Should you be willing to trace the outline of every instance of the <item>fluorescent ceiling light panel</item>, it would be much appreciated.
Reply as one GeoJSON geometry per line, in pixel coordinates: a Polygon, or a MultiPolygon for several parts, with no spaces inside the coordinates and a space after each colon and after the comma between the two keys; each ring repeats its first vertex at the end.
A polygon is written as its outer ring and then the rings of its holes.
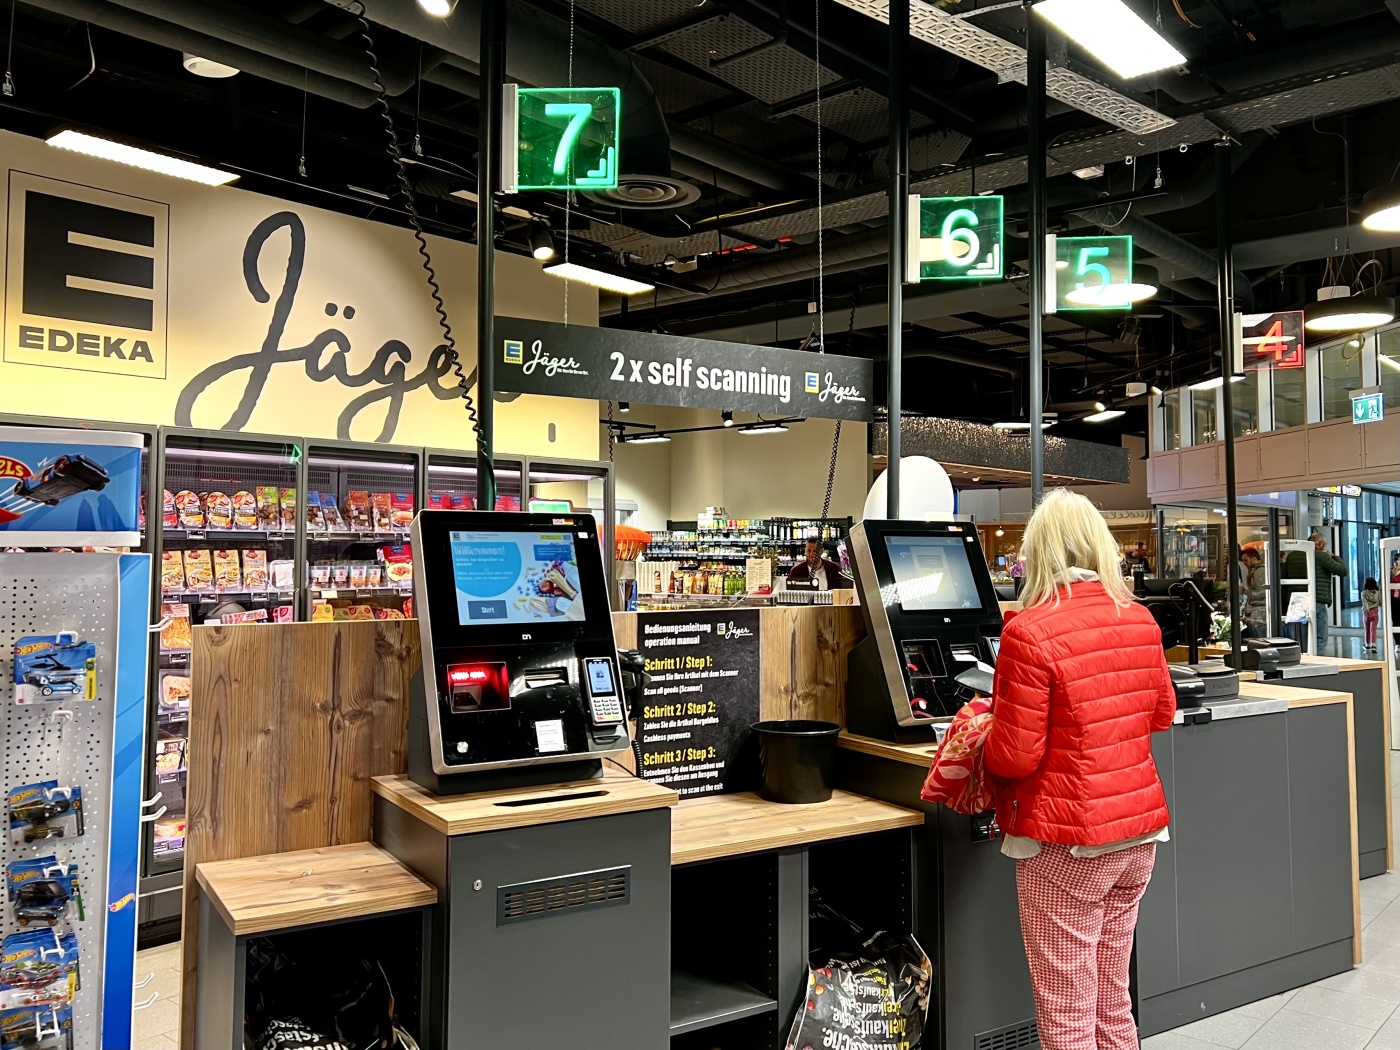
{"type": "Polygon", "coordinates": [[[668,443],[672,440],[670,436],[663,434],[645,434],[647,435],[629,436],[625,438],[624,443],[633,444],[668,443]]]}
{"type": "Polygon", "coordinates": [[[153,172],[212,186],[228,184],[238,179],[238,175],[215,168],[70,130],[65,130],[47,139],[49,145],[153,172]]]}
{"type": "Polygon", "coordinates": [[[1041,0],[1033,7],[1036,12],[1095,57],[1104,66],[1126,79],[1184,65],[1187,59],[1164,38],[1120,0],[1041,0]]]}
{"type": "Polygon", "coordinates": [[[622,295],[632,295],[653,291],[655,285],[569,262],[556,264],[544,267],[544,272],[568,280],[572,280],[622,295]]]}
{"type": "Polygon", "coordinates": [[[1107,409],[1083,417],[1083,422],[1095,423],[1104,422],[1119,418],[1125,414],[1125,410],[1111,409],[1107,409]]]}
{"type": "MultiPolygon", "coordinates": [[[[1188,389],[1195,390],[1209,390],[1220,389],[1224,385],[1222,377],[1217,376],[1192,385],[1188,389]]],[[[1236,383],[1244,381],[1246,377],[1237,375],[1231,375],[1231,382],[1236,383]]]]}
{"type": "Polygon", "coordinates": [[[761,434],[787,432],[789,428],[783,424],[777,423],[763,423],[759,424],[753,424],[742,427],[737,431],[741,434],[761,434]]]}

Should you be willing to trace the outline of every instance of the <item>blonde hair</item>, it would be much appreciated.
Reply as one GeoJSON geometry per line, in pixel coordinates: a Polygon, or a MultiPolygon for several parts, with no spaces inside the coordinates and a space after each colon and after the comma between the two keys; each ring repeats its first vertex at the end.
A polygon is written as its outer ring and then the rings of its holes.
{"type": "Polygon", "coordinates": [[[1032,515],[1025,530],[1022,549],[1026,561],[1025,582],[1020,598],[1023,608],[1060,600],[1061,591],[1069,587],[1071,566],[1096,572],[1106,592],[1121,607],[1132,603],[1133,597],[1121,573],[1118,546],[1101,514],[1086,497],[1065,489],[1054,489],[1049,492],[1032,515]]]}

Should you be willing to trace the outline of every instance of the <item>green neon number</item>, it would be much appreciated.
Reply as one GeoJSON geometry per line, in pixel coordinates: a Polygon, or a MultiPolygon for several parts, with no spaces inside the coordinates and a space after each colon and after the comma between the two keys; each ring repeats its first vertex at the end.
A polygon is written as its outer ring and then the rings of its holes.
{"type": "MultiPolygon", "coordinates": [[[[1093,258],[1110,256],[1110,248],[1105,246],[1085,247],[1080,250],[1079,261],[1076,272],[1077,276],[1086,276],[1093,272],[1100,276],[1100,287],[1105,288],[1112,283],[1112,275],[1108,267],[1101,263],[1089,262],[1093,258]]],[[[1085,284],[1081,281],[1076,285],[1076,290],[1085,290],[1085,284]]]]}
{"type": "Polygon", "coordinates": [[[553,164],[554,175],[564,175],[569,159],[586,123],[593,112],[592,106],[586,103],[546,103],[545,108],[545,116],[568,116],[570,120],[561,137],[553,164]]]}
{"type": "Polygon", "coordinates": [[[978,215],[972,209],[962,208],[950,212],[943,223],[941,236],[944,260],[950,265],[962,268],[970,266],[976,261],[980,252],[980,240],[974,228],[980,223],[978,215]],[[966,253],[960,258],[954,255],[952,249],[953,243],[960,243],[966,246],[966,253]],[[955,228],[955,224],[961,220],[972,225],[955,228]]]}

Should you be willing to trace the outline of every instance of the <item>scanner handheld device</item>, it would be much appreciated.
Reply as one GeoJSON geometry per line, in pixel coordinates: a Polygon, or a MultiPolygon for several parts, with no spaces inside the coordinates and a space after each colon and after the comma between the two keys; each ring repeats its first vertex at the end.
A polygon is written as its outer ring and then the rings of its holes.
{"type": "Polygon", "coordinates": [[[850,551],[868,636],[848,656],[848,726],[852,733],[900,742],[926,742],[936,739],[937,727],[951,719],[967,698],[956,679],[979,663],[993,667],[998,653],[1003,616],[974,524],[969,521],[931,521],[866,520],[851,530],[850,551]]]}
{"type": "Polygon", "coordinates": [[[437,795],[600,777],[603,756],[630,748],[609,598],[596,525],[591,516],[467,511],[424,510],[413,521],[414,585],[423,661],[411,698],[409,777],[437,795]]]}

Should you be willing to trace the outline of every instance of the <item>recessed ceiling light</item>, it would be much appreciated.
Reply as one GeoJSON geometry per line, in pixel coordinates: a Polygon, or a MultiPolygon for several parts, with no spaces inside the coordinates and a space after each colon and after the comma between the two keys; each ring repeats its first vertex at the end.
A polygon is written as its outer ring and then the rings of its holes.
{"type": "Polygon", "coordinates": [[[1042,0],[1033,7],[1036,12],[1081,46],[1106,67],[1125,79],[1185,65],[1186,58],[1121,0],[1042,0]]]}
{"type": "Polygon", "coordinates": [[[568,280],[572,280],[622,295],[633,295],[654,290],[655,285],[571,262],[554,264],[544,267],[544,272],[568,280]]]}
{"type": "Polygon", "coordinates": [[[153,172],[212,186],[228,184],[238,179],[238,175],[205,165],[192,162],[71,130],[65,130],[47,139],[49,145],[153,172]]]}

